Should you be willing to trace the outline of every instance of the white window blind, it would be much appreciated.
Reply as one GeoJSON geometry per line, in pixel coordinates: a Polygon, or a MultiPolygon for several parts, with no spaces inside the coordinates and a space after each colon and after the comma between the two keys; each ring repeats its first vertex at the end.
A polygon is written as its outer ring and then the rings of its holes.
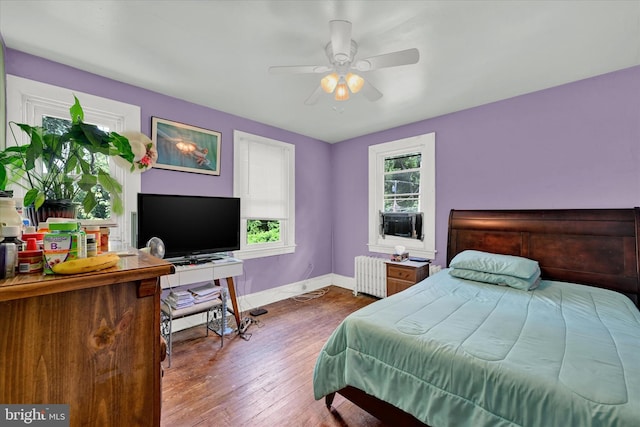
{"type": "Polygon", "coordinates": [[[248,219],[267,219],[271,220],[284,219],[288,218],[289,206],[288,188],[289,184],[289,154],[281,145],[262,141],[253,141],[243,135],[237,142],[236,149],[247,175],[240,188],[242,217],[248,219]]]}

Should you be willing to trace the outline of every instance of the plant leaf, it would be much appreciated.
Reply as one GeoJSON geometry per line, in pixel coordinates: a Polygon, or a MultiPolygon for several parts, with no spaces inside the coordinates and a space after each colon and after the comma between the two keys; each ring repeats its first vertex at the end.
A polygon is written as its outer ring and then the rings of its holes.
{"type": "Polygon", "coordinates": [[[5,166],[3,164],[2,167],[0,169],[0,190],[6,190],[6,186],[8,182],[8,180],[5,166]]]}
{"type": "Polygon", "coordinates": [[[104,171],[100,169],[98,172],[98,182],[106,191],[110,193],[119,195],[122,191],[122,187],[120,183],[104,171]]]}
{"type": "Polygon", "coordinates": [[[124,207],[121,198],[116,198],[112,196],[111,199],[111,208],[113,213],[119,215],[123,213],[124,211],[124,207]]]}
{"type": "Polygon", "coordinates": [[[97,176],[92,175],[88,174],[83,174],[78,181],[76,181],[77,185],[84,191],[91,192],[92,188],[96,185],[98,180],[97,176]]]}
{"type": "Polygon", "coordinates": [[[97,199],[96,201],[95,194],[91,191],[87,191],[87,193],[82,203],[83,204],[83,208],[85,213],[89,213],[94,209],[97,204],[97,199]]]}
{"type": "Polygon", "coordinates": [[[37,189],[33,188],[27,191],[24,197],[23,202],[24,206],[29,206],[34,205],[36,209],[40,207],[44,202],[45,199],[44,194],[37,189]]]}
{"type": "Polygon", "coordinates": [[[74,94],[74,103],[70,108],[70,115],[73,123],[76,123],[84,120],[84,115],[83,110],[77,97],[74,94]]]}
{"type": "Polygon", "coordinates": [[[114,132],[111,135],[111,141],[114,146],[118,151],[118,155],[119,155],[126,160],[131,163],[133,163],[134,155],[132,151],[131,146],[129,140],[125,137],[114,132]]]}

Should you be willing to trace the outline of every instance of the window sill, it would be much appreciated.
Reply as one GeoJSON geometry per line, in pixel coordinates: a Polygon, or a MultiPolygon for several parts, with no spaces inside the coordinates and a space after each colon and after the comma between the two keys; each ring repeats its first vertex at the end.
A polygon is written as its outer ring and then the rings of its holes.
{"type": "Polygon", "coordinates": [[[296,245],[288,245],[286,246],[281,246],[268,248],[250,249],[246,249],[235,251],[233,251],[234,257],[242,260],[258,258],[293,253],[295,252],[296,245]]]}
{"type": "MultiPolygon", "coordinates": [[[[411,248],[407,248],[408,253],[409,251],[409,256],[413,256],[425,258],[432,260],[435,259],[437,251],[433,250],[426,250],[411,248]]],[[[370,252],[378,253],[391,254],[395,253],[395,247],[393,246],[379,245],[369,244],[368,248],[370,252]]]]}

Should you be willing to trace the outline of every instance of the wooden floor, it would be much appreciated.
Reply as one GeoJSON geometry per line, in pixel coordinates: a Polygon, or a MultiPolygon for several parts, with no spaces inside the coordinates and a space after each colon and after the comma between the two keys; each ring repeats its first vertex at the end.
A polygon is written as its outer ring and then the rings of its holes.
{"type": "Polygon", "coordinates": [[[247,332],[253,334],[248,342],[236,335],[226,336],[222,350],[218,335],[211,333],[206,338],[203,326],[175,333],[171,368],[164,362],[162,425],[167,427],[200,426],[232,427],[319,426],[383,427],[385,425],[337,394],[330,412],[322,401],[313,400],[312,377],[316,358],[329,335],[348,314],[376,300],[371,296],[354,297],[351,291],[331,285],[324,296],[304,302],[290,299],[265,306],[269,313],[257,317],[259,324],[250,326],[247,332]]]}

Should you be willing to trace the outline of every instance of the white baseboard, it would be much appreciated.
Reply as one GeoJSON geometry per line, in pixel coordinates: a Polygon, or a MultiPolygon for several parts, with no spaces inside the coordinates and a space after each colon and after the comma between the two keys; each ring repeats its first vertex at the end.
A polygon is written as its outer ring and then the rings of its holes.
{"type": "MultiPolygon", "coordinates": [[[[320,276],[274,288],[238,297],[238,304],[241,315],[247,316],[249,311],[269,304],[309,292],[317,290],[327,286],[334,285],[350,290],[354,289],[355,278],[333,274],[329,274],[320,276]]],[[[173,320],[173,332],[175,332],[196,326],[203,325],[206,321],[206,313],[201,313],[179,319],[173,320]]],[[[236,326],[231,316],[228,317],[230,326],[236,326]]],[[[230,309],[232,306],[229,300],[227,305],[230,309]]]]}

